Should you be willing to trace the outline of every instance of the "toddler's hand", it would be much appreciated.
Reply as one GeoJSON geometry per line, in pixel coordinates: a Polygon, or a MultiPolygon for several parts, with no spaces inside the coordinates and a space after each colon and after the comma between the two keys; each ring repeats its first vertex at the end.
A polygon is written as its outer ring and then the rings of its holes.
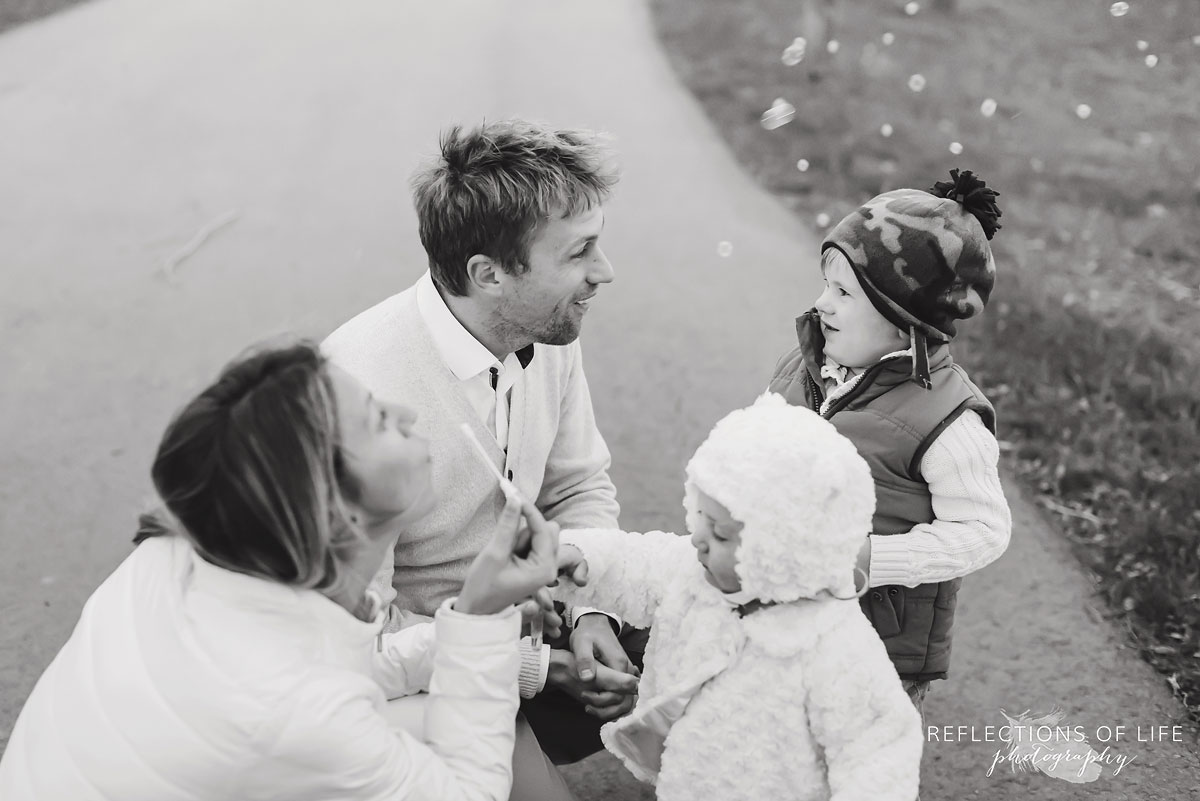
{"type": "Polygon", "coordinates": [[[575,545],[563,544],[559,546],[557,568],[559,577],[565,577],[578,586],[586,586],[588,573],[588,564],[582,552],[575,545]]]}

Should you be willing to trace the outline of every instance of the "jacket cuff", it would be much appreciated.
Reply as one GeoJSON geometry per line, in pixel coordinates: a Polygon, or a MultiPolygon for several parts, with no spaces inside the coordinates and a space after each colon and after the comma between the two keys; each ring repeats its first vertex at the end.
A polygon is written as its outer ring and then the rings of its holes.
{"type": "Polygon", "coordinates": [[[602,610],[583,606],[570,608],[568,612],[568,624],[572,629],[575,628],[579,619],[588,614],[603,614],[609,618],[614,628],[615,633],[619,634],[624,621],[617,615],[602,610]]]}
{"type": "Polygon", "coordinates": [[[520,645],[521,666],[519,676],[519,694],[522,699],[531,699],[544,689],[547,676],[550,656],[550,646],[544,643],[539,647],[534,647],[531,637],[521,638],[520,645]]]}
{"type": "Polygon", "coordinates": [[[912,573],[911,554],[904,541],[903,535],[871,536],[871,549],[869,573],[869,586],[874,587],[890,585],[910,586],[912,573]]]}
{"type": "Polygon", "coordinates": [[[467,614],[454,610],[453,604],[458,598],[453,597],[446,600],[436,611],[435,618],[438,641],[442,643],[473,646],[498,644],[515,640],[520,635],[521,615],[516,606],[510,606],[499,613],[488,615],[467,614]]]}

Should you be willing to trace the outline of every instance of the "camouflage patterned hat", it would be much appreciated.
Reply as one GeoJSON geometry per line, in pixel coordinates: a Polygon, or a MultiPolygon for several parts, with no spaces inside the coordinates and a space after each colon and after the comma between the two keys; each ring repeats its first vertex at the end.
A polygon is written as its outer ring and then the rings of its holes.
{"type": "Polygon", "coordinates": [[[946,343],[956,335],[955,322],[980,313],[986,305],[995,280],[995,265],[989,242],[999,227],[1000,211],[994,200],[999,195],[971,172],[950,170],[951,182],[939,182],[930,190],[899,189],[874,197],[835,226],[822,244],[822,251],[835,247],[847,257],[871,302],[888,321],[913,335],[918,365],[914,365],[914,378],[927,385],[926,339],[946,343]]]}
{"type": "Polygon", "coordinates": [[[900,189],[876,196],[844,219],[826,237],[821,251],[834,246],[844,253],[880,312],[903,331],[916,325],[935,341],[948,341],[956,335],[955,321],[980,313],[986,304],[994,283],[995,265],[988,241],[1000,227],[996,219],[1002,215],[995,203],[996,194],[970,171],[951,170],[952,182],[938,182],[932,190],[900,189]]]}

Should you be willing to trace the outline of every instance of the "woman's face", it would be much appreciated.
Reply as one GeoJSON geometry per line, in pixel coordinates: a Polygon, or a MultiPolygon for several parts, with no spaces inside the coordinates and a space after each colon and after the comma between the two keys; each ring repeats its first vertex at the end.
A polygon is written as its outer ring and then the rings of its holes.
{"type": "Polygon", "coordinates": [[[408,407],[383,401],[374,397],[364,385],[348,373],[332,364],[327,367],[334,394],[338,418],[340,449],[345,467],[359,489],[355,503],[368,516],[368,523],[395,519],[410,522],[421,518],[433,509],[437,498],[432,485],[431,458],[427,439],[412,433],[417,413],[408,407]]]}

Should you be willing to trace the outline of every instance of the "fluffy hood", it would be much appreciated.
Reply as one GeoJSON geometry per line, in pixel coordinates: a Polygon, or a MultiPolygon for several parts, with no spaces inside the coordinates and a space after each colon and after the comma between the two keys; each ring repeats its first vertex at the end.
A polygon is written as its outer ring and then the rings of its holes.
{"type": "Polygon", "coordinates": [[[874,485],[868,466],[851,443],[829,422],[807,408],[789,405],[781,396],[767,392],[749,407],[735,411],[720,420],[689,462],[684,505],[690,530],[697,512],[697,488],[727,508],[743,525],[736,569],[744,592],[763,601],[788,602],[803,598],[813,598],[823,591],[842,597],[852,597],[855,591],[854,568],[858,551],[871,528],[875,504],[874,485]]]}

